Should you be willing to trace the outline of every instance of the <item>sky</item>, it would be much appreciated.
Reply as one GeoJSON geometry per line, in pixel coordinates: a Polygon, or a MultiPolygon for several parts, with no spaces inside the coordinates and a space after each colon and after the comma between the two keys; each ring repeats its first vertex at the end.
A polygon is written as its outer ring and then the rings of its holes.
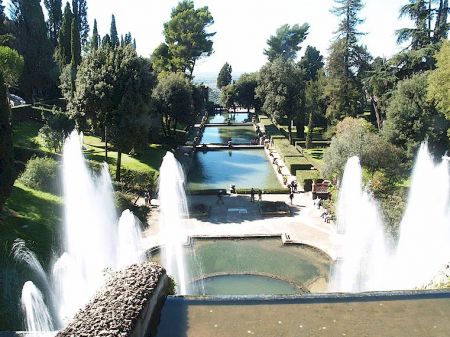
{"type": "MultiPolygon", "coordinates": [[[[303,42],[298,58],[309,44],[315,47],[325,56],[334,32],[337,28],[339,20],[330,11],[334,4],[334,0],[193,0],[196,7],[208,6],[215,22],[208,31],[216,33],[214,37],[213,54],[198,61],[196,65],[195,74],[217,73],[225,62],[231,64],[234,73],[257,71],[267,60],[263,52],[268,38],[275,33],[277,28],[286,23],[290,25],[308,23],[310,26],[308,38],[303,42]]],[[[89,21],[92,30],[94,18],[98,21],[99,33],[103,36],[110,31],[111,14],[115,15],[119,35],[130,31],[137,42],[137,50],[140,55],[148,57],[163,40],[163,24],[169,20],[171,11],[177,4],[179,0],[87,0],[89,21]]],[[[361,38],[361,42],[366,45],[373,56],[391,56],[401,49],[396,43],[395,30],[412,25],[405,19],[399,20],[398,15],[400,7],[408,2],[408,0],[365,0],[365,6],[359,15],[366,21],[358,28],[367,34],[361,38]]]]}

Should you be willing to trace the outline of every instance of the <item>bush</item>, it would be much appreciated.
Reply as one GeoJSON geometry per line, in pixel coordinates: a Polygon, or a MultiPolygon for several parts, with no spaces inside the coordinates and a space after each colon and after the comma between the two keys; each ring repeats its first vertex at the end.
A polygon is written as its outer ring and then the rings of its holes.
{"type": "Polygon", "coordinates": [[[50,110],[42,109],[42,116],[46,123],[39,131],[39,135],[42,139],[46,147],[55,151],[56,152],[60,152],[62,148],[64,141],[70,133],[74,129],[75,125],[74,121],[66,114],[56,109],[50,110]]]}
{"type": "MultiPolygon", "coordinates": [[[[262,189],[263,194],[287,194],[289,193],[289,189],[285,188],[269,188],[267,189],[262,189]]],[[[252,189],[236,189],[236,194],[250,194],[251,190],[252,189]]],[[[255,189],[255,191],[259,191],[259,189],[255,189]]]]}
{"type": "Polygon", "coordinates": [[[135,199],[132,195],[118,191],[114,193],[115,204],[119,215],[125,210],[128,209],[133,212],[133,213],[143,224],[147,224],[147,217],[151,210],[146,206],[138,206],[134,204],[135,199]]]}
{"type": "Polygon", "coordinates": [[[36,157],[29,160],[26,166],[25,170],[20,177],[19,180],[21,182],[27,187],[55,194],[60,194],[60,186],[58,176],[58,162],[53,159],[49,158],[40,158],[36,157]]]}
{"type": "Polygon", "coordinates": [[[289,170],[292,175],[295,175],[297,170],[310,170],[314,167],[313,166],[305,157],[298,156],[294,157],[285,157],[284,160],[286,166],[289,170]]]}
{"type": "Polygon", "coordinates": [[[275,148],[283,159],[284,161],[285,157],[294,157],[299,156],[301,155],[299,151],[293,146],[291,145],[287,139],[283,137],[284,138],[277,138],[273,139],[274,148],[275,148]]]}
{"type": "Polygon", "coordinates": [[[121,190],[124,192],[131,192],[141,194],[146,191],[150,189],[155,190],[157,186],[158,173],[156,171],[144,172],[137,171],[124,169],[121,169],[121,190]]]}
{"type": "Polygon", "coordinates": [[[305,192],[308,192],[312,190],[312,186],[313,180],[321,178],[320,177],[319,171],[315,170],[298,170],[296,173],[297,182],[302,186],[305,192]]]}

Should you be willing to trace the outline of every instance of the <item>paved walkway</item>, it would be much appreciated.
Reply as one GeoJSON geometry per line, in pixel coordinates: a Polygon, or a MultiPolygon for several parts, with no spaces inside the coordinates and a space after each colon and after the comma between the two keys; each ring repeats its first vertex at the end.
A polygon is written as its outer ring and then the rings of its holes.
{"type": "MultiPolygon", "coordinates": [[[[324,211],[314,207],[310,193],[299,193],[294,196],[294,201],[291,207],[292,216],[282,217],[262,217],[259,212],[258,202],[251,203],[248,195],[233,195],[224,197],[224,205],[216,205],[217,196],[189,196],[189,202],[193,204],[204,204],[210,206],[210,216],[206,219],[186,219],[186,236],[216,237],[230,237],[263,236],[267,235],[282,236],[283,241],[305,244],[320,249],[333,259],[340,257],[340,237],[336,232],[334,223],[325,223],[319,215],[324,211]]],[[[159,245],[158,235],[158,211],[153,211],[149,219],[149,227],[145,232],[145,248],[149,248],[159,245]]],[[[288,194],[277,194],[275,195],[263,195],[263,200],[276,201],[282,201],[290,203],[288,194]]]]}

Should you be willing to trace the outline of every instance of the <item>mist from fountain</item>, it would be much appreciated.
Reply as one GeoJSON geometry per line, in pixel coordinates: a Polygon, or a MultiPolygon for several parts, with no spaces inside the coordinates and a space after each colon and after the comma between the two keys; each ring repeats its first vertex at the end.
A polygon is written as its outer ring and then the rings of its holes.
{"type": "MultiPolygon", "coordinates": [[[[86,304],[94,293],[104,282],[109,270],[115,270],[134,263],[140,263],[143,259],[141,240],[140,224],[131,211],[124,211],[119,223],[114,205],[112,184],[107,165],[104,164],[99,175],[93,175],[87,166],[82,151],[81,137],[74,131],[65,141],[63,156],[64,213],[62,254],[53,265],[50,282],[38,260],[33,253],[28,250],[22,242],[17,241],[14,252],[16,258],[27,263],[39,277],[45,279],[49,289],[48,293],[52,298],[47,301],[53,303],[56,309],[56,315],[50,328],[59,327],[73,317],[78,310],[86,304]]],[[[29,299],[32,293],[34,300],[28,300],[23,308],[28,327],[39,326],[41,317],[36,313],[42,310],[51,323],[52,319],[46,308],[40,292],[33,283],[32,287],[28,282],[24,286],[23,293],[29,299]]]]}
{"type": "Polygon", "coordinates": [[[435,165],[426,144],[422,144],[417,157],[413,172],[406,210],[400,224],[398,244],[394,245],[391,238],[384,231],[384,226],[375,200],[362,187],[361,168],[358,158],[353,157],[348,160],[341,186],[337,208],[337,220],[338,232],[343,233],[343,253],[334,270],[330,287],[331,291],[357,292],[362,291],[412,289],[426,285],[439,273],[450,260],[450,197],[449,168],[447,159],[435,165]]]}
{"type": "Polygon", "coordinates": [[[160,211],[159,224],[159,235],[160,239],[162,256],[161,263],[166,268],[168,275],[173,276],[176,282],[178,294],[183,295],[190,293],[188,287],[188,272],[186,266],[185,255],[183,249],[187,240],[185,228],[185,220],[188,216],[188,210],[185,189],[185,176],[181,165],[176,159],[173,153],[167,152],[163,159],[160,170],[159,185],[159,207],[160,211]]]}

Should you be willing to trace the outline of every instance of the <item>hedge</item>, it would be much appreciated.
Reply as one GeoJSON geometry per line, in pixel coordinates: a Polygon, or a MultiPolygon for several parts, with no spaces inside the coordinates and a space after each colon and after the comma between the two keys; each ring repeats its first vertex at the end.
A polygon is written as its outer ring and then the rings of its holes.
{"type": "MultiPolygon", "coordinates": [[[[321,140],[315,140],[311,142],[312,148],[324,147],[328,147],[331,143],[331,141],[321,140]]],[[[306,141],[302,140],[295,142],[295,145],[304,148],[306,147],[306,141]]]]}
{"type": "Polygon", "coordinates": [[[271,119],[265,116],[259,116],[260,120],[260,124],[261,122],[264,126],[266,134],[270,136],[283,136],[283,135],[280,131],[274,124],[271,119]]]}
{"type": "Polygon", "coordinates": [[[301,155],[299,151],[292,146],[286,138],[275,138],[274,140],[273,138],[273,143],[274,147],[282,158],[283,160],[287,157],[296,157],[301,155]]]}
{"type": "Polygon", "coordinates": [[[223,195],[227,194],[227,193],[226,189],[204,189],[202,190],[188,190],[187,193],[191,195],[217,195],[219,192],[220,191],[223,195]]]}
{"type": "Polygon", "coordinates": [[[288,168],[292,175],[295,175],[297,170],[310,170],[314,167],[313,166],[305,157],[299,156],[295,156],[297,157],[286,157],[284,158],[284,162],[287,168],[288,168]]]}
{"type": "MultiPolygon", "coordinates": [[[[262,193],[265,194],[287,194],[289,193],[289,189],[287,188],[269,188],[265,189],[262,189],[262,193]]],[[[252,189],[247,189],[243,188],[239,189],[240,188],[236,189],[236,194],[250,194],[251,190],[252,189]]],[[[256,195],[259,190],[259,189],[256,188],[254,190],[256,195]]]]}
{"type": "Polygon", "coordinates": [[[11,108],[11,120],[14,122],[18,122],[32,119],[30,120],[42,121],[42,115],[41,110],[29,104],[25,105],[23,105],[11,108]]]}
{"type": "Polygon", "coordinates": [[[59,159],[61,155],[55,153],[47,152],[37,149],[32,149],[14,146],[14,156],[16,161],[26,162],[33,157],[50,157],[54,159],[59,159]]]}
{"type": "Polygon", "coordinates": [[[297,182],[302,186],[305,192],[308,192],[312,190],[312,184],[313,180],[321,178],[320,177],[319,171],[315,170],[298,170],[296,173],[297,182]]]}

